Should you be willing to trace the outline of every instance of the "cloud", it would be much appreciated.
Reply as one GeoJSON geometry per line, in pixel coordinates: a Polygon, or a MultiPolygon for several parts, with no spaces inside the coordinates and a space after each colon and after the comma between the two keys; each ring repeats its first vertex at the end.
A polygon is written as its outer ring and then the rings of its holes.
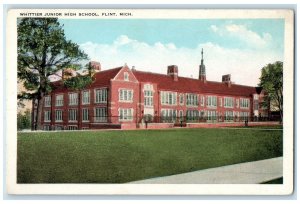
{"type": "Polygon", "coordinates": [[[246,25],[232,24],[227,24],[218,27],[215,25],[211,25],[210,28],[212,31],[220,35],[220,36],[224,36],[233,38],[239,40],[246,45],[251,48],[268,48],[268,46],[270,46],[272,42],[272,38],[271,34],[267,33],[264,33],[261,35],[249,29],[248,29],[246,25]]]}
{"type": "MultiPolygon", "coordinates": [[[[83,50],[90,56],[91,60],[99,61],[102,65],[103,70],[124,65],[126,63],[130,66],[135,66],[136,69],[140,70],[166,74],[167,70],[167,66],[174,64],[179,66],[179,76],[198,78],[199,66],[201,59],[201,49],[204,48],[204,61],[206,68],[207,80],[220,81],[223,74],[231,74],[233,81],[240,84],[251,85],[256,86],[260,76],[260,69],[265,65],[279,60],[283,60],[283,57],[274,50],[270,50],[267,52],[264,50],[246,50],[226,48],[212,42],[207,42],[199,45],[195,48],[179,47],[172,43],[165,44],[161,42],[150,44],[127,37],[129,36],[121,35],[110,44],[100,44],[89,42],[80,45],[83,50]]],[[[231,28],[235,30],[240,28],[231,28]]]]}

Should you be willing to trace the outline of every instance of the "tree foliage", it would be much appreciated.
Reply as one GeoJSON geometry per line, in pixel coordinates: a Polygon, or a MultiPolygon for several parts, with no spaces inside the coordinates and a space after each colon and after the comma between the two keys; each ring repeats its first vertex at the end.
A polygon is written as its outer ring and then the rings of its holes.
{"type": "Polygon", "coordinates": [[[60,25],[57,18],[22,18],[18,23],[17,33],[18,45],[18,80],[23,81],[24,87],[30,92],[23,92],[18,95],[18,99],[30,99],[37,100],[38,107],[37,108],[36,122],[40,123],[41,111],[41,101],[45,95],[49,93],[52,89],[49,76],[56,74],[59,71],[69,66],[73,66],[79,62],[88,58],[88,56],[81,50],[77,44],[66,39],[62,25],[60,25]]]}
{"type": "Polygon", "coordinates": [[[260,85],[266,93],[266,96],[263,105],[269,107],[270,105],[272,106],[280,112],[281,119],[282,119],[283,113],[283,63],[279,61],[276,62],[272,64],[268,64],[262,68],[259,87],[260,85]]]}
{"type": "Polygon", "coordinates": [[[31,128],[31,113],[29,109],[28,109],[23,113],[18,113],[17,118],[17,128],[18,130],[29,129],[31,128]]]}

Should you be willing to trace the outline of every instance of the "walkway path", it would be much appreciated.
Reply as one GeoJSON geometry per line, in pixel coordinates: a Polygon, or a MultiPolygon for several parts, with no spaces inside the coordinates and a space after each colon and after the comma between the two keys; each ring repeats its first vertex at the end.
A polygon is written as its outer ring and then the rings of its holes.
{"type": "Polygon", "coordinates": [[[284,158],[280,157],[275,158],[257,161],[231,165],[221,167],[213,168],[202,170],[192,172],[169,176],[149,179],[132,182],[131,183],[139,184],[137,183],[146,184],[256,184],[282,177],[283,175],[283,159],[284,158]]]}

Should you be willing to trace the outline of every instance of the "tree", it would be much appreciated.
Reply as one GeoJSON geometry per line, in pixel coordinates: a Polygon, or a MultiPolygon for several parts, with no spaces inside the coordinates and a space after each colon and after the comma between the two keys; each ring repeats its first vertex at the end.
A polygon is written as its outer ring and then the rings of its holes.
{"type": "Polygon", "coordinates": [[[53,75],[67,67],[75,64],[83,60],[88,59],[88,56],[80,49],[78,45],[65,38],[64,31],[57,18],[22,18],[18,23],[17,33],[18,45],[18,79],[24,82],[24,87],[30,92],[23,92],[17,96],[20,100],[28,99],[37,102],[37,110],[35,116],[36,125],[34,126],[34,130],[41,129],[41,114],[44,96],[48,94],[52,89],[49,76],[53,75]]]}
{"type": "Polygon", "coordinates": [[[31,123],[31,114],[29,109],[28,109],[23,113],[19,112],[17,116],[17,129],[20,130],[26,129],[30,129],[31,123]]]}
{"type": "Polygon", "coordinates": [[[279,61],[278,61],[272,64],[268,64],[264,67],[262,68],[259,86],[261,86],[266,93],[265,99],[262,105],[266,107],[274,106],[272,107],[279,111],[280,115],[280,122],[282,121],[283,115],[283,63],[279,61]]]}

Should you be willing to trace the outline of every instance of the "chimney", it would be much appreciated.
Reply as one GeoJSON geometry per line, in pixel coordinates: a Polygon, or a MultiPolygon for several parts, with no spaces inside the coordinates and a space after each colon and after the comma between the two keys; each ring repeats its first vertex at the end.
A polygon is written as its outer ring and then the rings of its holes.
{"type": "Polygon", "coordinates": [[[168,65],[167,75],[172,77],[174,81],[178,81],[178,66],[176,65],[170,65],[169,67],[168,65]]]}
{"type": "Polygon", "coordinates": [[[101,71],[101,66],[100,62],[92,61],[89,62],[91,67],[97,72],[101,71]]]}
{"type": "Polygon", "coordinates": [[[232,82],[231,81],[231,75],[229,74],[225,75],[222,75],[222,83],[224,83],[228,85],[228,87],[231,87],[232,82]]]}

